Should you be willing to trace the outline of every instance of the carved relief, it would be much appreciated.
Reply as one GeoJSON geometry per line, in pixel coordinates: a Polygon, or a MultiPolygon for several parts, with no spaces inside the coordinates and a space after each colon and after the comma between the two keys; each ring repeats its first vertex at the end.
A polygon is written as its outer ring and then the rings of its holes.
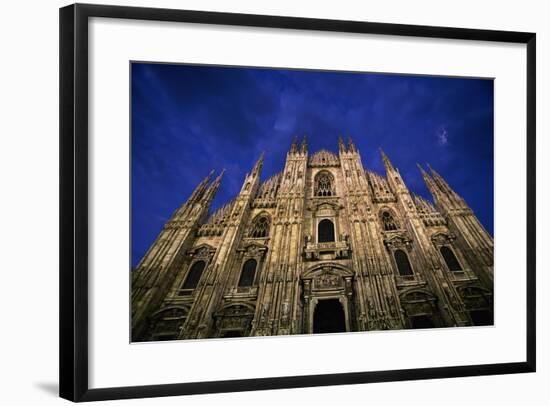
{"type": "Polygon", "coordinates": [[[415,318],[419,318],[423,320],[436,326],[440,317],[437,307],[437,297],[430,292],[417,290],[413,291],[408,291],[401,294],[400,301],[405,314],[408,318],[410,324],[414,323],[415,318]]]}
{"type": "Polygon", "coordinates": [[[241,256],[245,257],[256,258],[260,259],[264,256],[268,249],[266,245],[254,244],[249,244],[238,248],[237,251],[241,256]]]}
{"type": "Polygon", "coordinates": [[[333,274],[326,274],[322,275],[315,279],[315,289],[337,289],[342,287],[342,279],[340,276],[333,274]]]}
{"type": "Polygon", "coordinates": [[[330,172],[326,171],[320,171],[315,177],[314,184],[314,195],[320,197],[330,197],[336,195],[335,188],[335,182],[334,177],[330,172]]]}
{"type": "MultiPolygon", "coordinates": [[[[158,328],[181,338],[221,337],[229,332],[246,335],[301,334],[310,332],[316,307],[323,300],[339,302],[344,310],[348,331],[410,328],[414,317],[432,317],[436,326],[453,325],[455,319],[467,324],[474,319],[467,312],[492,308],[492,285],[481,278],[484,273],[492,275],[492,261],[480,257],[492,257],[492,239],[488,237],[485,245],[467,238],[485,236],[475,221],[466,222],[473,212],[465,207],[444,208],[444,200],[433,202],[409,192],[401,179],[385,161],[387,173],[379,174],[364,168],[358,152],[351,153],[344,144],[337,154],[327,151],[320,151],[311,155],[297,149],[288,155],[285,170],[262,182],[255,169],[235,188],[240,194],[208,215],[208,202],[201,200],[199,193],[168,222],[146,259],[147,268],[139,272],[132,296],[139,297],[138,306],[153,289],[159,287],[163,290],[154,310],[185,306],[172,320],[167,312],[159,322],[158,328]],[[182,285],[194,264],[204,260],[204,272],[193,289],[183,289],[182,285]],[[445,246],[452,249],[463,269],[451,272],[443,261],[440,248],[445,246]],[[255,272],[243,272],[245,262],[257,260],[255,272]],[[411,272],[404,272],[398,260],[405,255],[411,272]],[[332,223],[331,234],[318,226],[324,220],[332,223]],[[164,291],[162,276],[176,273],[164,291]],[[462,222],[453,222],[453,216],[460,216],[462,222]],[[395,176],[400,184],[395,187],[395,176]]],[[[149,336],[139,338],[150,339],[155,331],[148,329],[149,336]]]]}
{"type": "Polygon", "coordinates": [[[270,226],[270,216],[266,213],[259,213],[253,220],[249,228],[248,233],[248,237],[253,238],[265,238],[269,236],[270,226]]]}
{"type": "Polygon", "coordinates": [[[314,167],[340,166],[340,162],[338,156],[331,152],[326,150],[320,150],[311,156],[309,160],[309,166],[314,167]]]}
{"type": "Polygon", "coordinates": [[[386,246],[390,251],[394,251],[398,249],[405,249],[408,251],[412,251],[412,239],[404,232],[400,232],[396,234],[391,234],[387,235],[383,241],[386,246]]]}
{"type": "Polygon", "coordinates": [[[455,235],[451,233],[447,234],[441,233],[437,233],[431,237],[432,242],[437,246],[440,246],[450,244],[456,239],[455,235]]]}
{"type": "Polygon", "coordinates": [[[482,309],[492,307],[493,301],[492,293],[489,291],[478,286],[467,286],[463,287],[459,287],[458,291],[467,309],[482,309]]]}
{"type": "Polygon", "coordinates": [[[383,209],[381,212],[381,217],[383,228],[386,231],[394,231],[399,229],[399,225],[391,211],[387,209],[383,209]]]}
{"type": "Polygon", "coordinates": [[[305,273],[302,277],[304,288],[304,294],[308,295],[317,290],[338,290],[345,294],[352,293],[352,288],[351,281],[354,275],[351,271],[344,268],[339,265],[331,264],[327,264],[315,267],[305,273]],[[311,282],[313,282],[313,286],[311,286],[311,282]]]}
{"type": "Polygon", "coordinates": [[[243,336],[247,335],[250,329],[253,316],[254,316],[254,307],[249,304],[236,303],[236,304],[229,305],[214,315],[217,328],[220,333],[224,331],[240,331],[243,336]]]}
{"type": "Polygon", "coordinates": [[[195,259],[199,260],[200,259],[207,261],[212,257],[215,252],[215,251],[214,247],[204,245],[202,246],[195,247],[188,252],[188,255],[195,259]]]}

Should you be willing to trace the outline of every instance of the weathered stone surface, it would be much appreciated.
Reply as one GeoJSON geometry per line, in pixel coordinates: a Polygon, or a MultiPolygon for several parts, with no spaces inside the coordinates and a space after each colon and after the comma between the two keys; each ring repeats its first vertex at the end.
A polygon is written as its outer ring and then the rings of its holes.
{"type": "Polygon", "coordinates": [[[493,324],[493,240],[461,197],[431,168],[431,175],[420,168],[435,204],[410,193],[400,174],[385,154],[381,152],[386,172],[385,176],[364,170],[359,153],[350,139],[347,146],[340,140],[338,154],[323,150],[309,156],[305,140],[299,147],[296,141],[289,150],[283,171],[260,184],[263,156],[246,177],[240,192],[233,200],[207,217],[209,205],[221,180],[221,175],[209,185],[211,175],[200,184],[190,198],[174,214],[132,275],[132,339],[137,341],[222,337],[303,334],[319,332],[320,324],[335,331],[352,331],[493,324]],[[195,284],[186,281],[193,265],[200,261],[203,271],[195,284]],[[334,323],[324,323],[333,316],[334,323]]]}

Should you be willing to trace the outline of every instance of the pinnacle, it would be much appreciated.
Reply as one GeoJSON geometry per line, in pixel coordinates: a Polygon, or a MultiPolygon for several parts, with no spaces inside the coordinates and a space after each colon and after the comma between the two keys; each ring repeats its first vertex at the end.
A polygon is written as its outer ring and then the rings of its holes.
{"type": "Polygon", "coordinates": [[[290,152],[295,153],[297,150],[298,141],[298,137],[299,136],[295,135],[293,141],[291,145],[290,152]]]}

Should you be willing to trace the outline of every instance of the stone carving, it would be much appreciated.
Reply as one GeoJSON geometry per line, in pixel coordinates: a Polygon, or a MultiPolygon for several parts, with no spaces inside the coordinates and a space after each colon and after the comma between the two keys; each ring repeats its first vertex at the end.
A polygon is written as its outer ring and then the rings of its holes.
{"type": "Polygon", "coordinates": [[[392,295],[387,295],[386,297],[390,311],[390,313],[393,317],[397,317],[398,316],[397,307],[396,301],[394,296],[392,295]]]}
{"type": "Polygon", "coordinates": [[[245,306],[241,304],[234,304],[223,309],[214,315],[214,317],[219,331],[227,330],[250,331],[252,321],[254,314],[254,308],[248,305],[245,306]]]}
{"type": "Polygon", "coordinates": [[[411,252],[412,248],[412,239],[404,232],[399,232],[399,234],[393,234],[389,236],[383,240],[384,244],[392,251],[399,249],[405,249],[411,252]]]}
{"type": "Polygon", "coordinates": [[[199,260],[204,260],[206,263],[213,256],[216,250],[211,246],[203,244],[196,247],[188,251],[187,254],[194,259],[199,260]]]}
{"type": "Polygon", "coordinates": [[[340,276],[332,274],[324,274],[315,279],[315,287],[318,289],[329,289],[340,288],[342,285],[342,279],[340,276]]]}
{"type": "Polygon", "coordinates": [[[260,317],[262,321],[265,321],[267,319],[269,310],[269,305],[266,303],[264,303],[261,308],[261,313],[260,317]]]}
{"type": "Polygon", "coordinates": [[[381,215],[382,219],[383,225],[384,230],[389,231],[398,230],[399,226],[393,215],[392,215],[390,211],[384,210],[381,215]]]}
{"type": "MultiPolygon", "coordinates": [[[[371,160],[341,142],[337,152],[307,150],[307,144],[297,144],[287,152],[284,170],[262,182],[262,157],[234,189],[240,192],[225,204],[209,212],[219,181],[206,177],[175,212],[140,263],[132,273],[132,338],[141,341],[156,339],[147,323],[159,309],[184,306],[188,312],[177,321],[171,335],[187,338],[218,337],[234,329],[245,335],[300,334],[311,332],[317,304],[322,300],[339,300],[345,313],[346,328],[353,330],[400,328],[410,327],[413,317],[432,316],[440,326],[453,320],[472,324],[468,311],[492,309],[493,241],[464,202],[438,174],[421,172],[430,192],[436,197],[437,206],[430,200],[410,193],[400,174],[384,154],[383,162],[386,173],[376,173],[362,165],[371,160]],[[452,241],[464,271],[452,273],[437,269],[442,263],[438,250],[452,241]],[[190,265],[204,260],[205,266],[192,289],[180,289],[190,265]],[[253,286],[240,286],[243,264],[252,258],[257,261],[253,286]],[[415,276],[399,276],[395,253],[399,249],[406,255],[415,276]],[[318,225],[323,218],[333,222],[334,233],[318,242],[318,225]]],[[[163,320],[165,327],[171,326],[171,320],[163,320]]]]}
{"type": "Polygon", "coordinates": [[[316,167],[339,166],[340,164],[338,156],[331,152],[326,150],[320,150],[311,156],[309,162],[309,166],[316,167]]]}
{"type": "Polygon", "coordinates": [[[437,233],[431,237],[432,242],[437,246],[439,246],[448,244],[452,243],[455,239],[456,237],[451,233],[446,234],[442,233],[437,233]]]}
{"type": "Polygon", "coordinates": [[[326,171],[320,171],[316,176],[314,181],[315,185],[315,196],[322,197],[328,197],[335,196],[334,181],[334,176],[330,172],[326,171]]]}

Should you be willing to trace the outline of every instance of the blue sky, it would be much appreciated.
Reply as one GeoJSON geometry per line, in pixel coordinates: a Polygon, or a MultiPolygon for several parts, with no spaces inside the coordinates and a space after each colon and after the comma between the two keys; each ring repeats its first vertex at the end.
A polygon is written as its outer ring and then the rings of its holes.
{"type": "Polygon", "coordinates": [[[262,180],[282,170],[286,153],[295,135],[307,136],[310,152],[323,148],[337,152],[337,135],[351,136],[360,151],[364,168],[384,173],[378,147],[382,148],[401,173],[412,192],[430,197],[415,163],[430,163],[469,204],[489,232],[493,234],[493,80],[487,79],[452,78],[388,74],[354,73],[276,69],[133,63],[131,84],[132,156],[131,180],[132,184],[132,267],[137,264],[175,209],[184,202],[201,179],[211,170],[227,170],[212,207],[218,207],[235,196],[244,178],[262,151],[266,152],[262,180]]]}

